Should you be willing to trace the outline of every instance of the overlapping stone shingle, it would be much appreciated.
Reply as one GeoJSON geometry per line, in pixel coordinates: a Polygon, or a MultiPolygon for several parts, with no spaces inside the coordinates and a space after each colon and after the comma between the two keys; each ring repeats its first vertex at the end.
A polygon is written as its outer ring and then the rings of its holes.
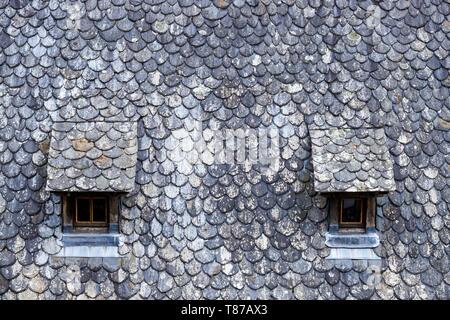
{"type": "MultiPolygon", "coordinates": [[[[40,1],[0,1],[0,299],[121,299],[284,298],[313,299],[449,299],[450,286],[449,185],[450,101],[449,97],[450,5],[448,0],[319,1],[315,0],[184,0],[40,1]],[[122,261],[55,261],[52,256],[62,229],[60,197],[45,190],[48,169],[55,160],[47,155],[54,122],[126,122],[139,120],[135,190],[122,198],[120,224],[122,261]],[[325,259],[330,251],[324,244],[328,224],[326,200],[313,189],[310,133],[314,129],[359,128],[383,127],[395,174],[396,190],[378,199],[377,228],[382,244],[376,249],[383,262],[379,269],[366,261],[342,261],[335,263],[325,259]],[[202,129],[277,127],[280,133],[280,172],[264,176],[258,167],[217,165],[212,155],[202,150],[193,123],[202,120],[202,129]]],[[[62,140],[62,152],[76,158],[78,153],[66,149],[62,140]]],[[[57,169],[74,178],[80,172],[57,169]]],[[[94,177],[99,171],[85,173],[94,177]]],[[[348,176],[337,176],[345,182],[348,176]]]]}
{"type": "Polygon", "coordinates": [[[395,185],[393,168],[391,158],[387,147],[385,134],[383,128],[362,128],[358,129],[346,128],[334,128],[321,130],[316,129],[310,130],[311,141],[312,145],[312,158],[314,174],[314,189],[318,192],[387,192],[395,190],[395,185]]]}
{"type": "Polygon", "coordinates": [[[137,122],[85,122],[81,123],[71,122],[56,122],[53,126],[51,137],[47,171],[47,190],[52,191],[119,191],[128,192],[134,190],[138,146],[137,145],[137,122]]]}

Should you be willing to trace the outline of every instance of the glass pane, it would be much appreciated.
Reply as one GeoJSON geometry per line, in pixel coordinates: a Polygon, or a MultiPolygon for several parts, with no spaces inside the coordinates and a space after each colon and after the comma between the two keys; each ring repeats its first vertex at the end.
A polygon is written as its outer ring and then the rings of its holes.
{"type": "Polygon", "coordinates": [[[77,222],[90,222],[90,200],[88,199],[79,198],[78,200],[77,198],[77,216],[76,218],[77,222]]]}
{"type": "Polygon", "coordinates": [[[341,222],[344,223],[362,223],[362,200],[360,199],[344,199],[343,198],[342,203],[341,222]]]}
{"type": "Polygon", "coordinates": [[[106,199],[104,198],[96,198],[98,199],[93,199],[93,221],[96,222],[106,222],[106,210],[107,206],[106,199]]]}

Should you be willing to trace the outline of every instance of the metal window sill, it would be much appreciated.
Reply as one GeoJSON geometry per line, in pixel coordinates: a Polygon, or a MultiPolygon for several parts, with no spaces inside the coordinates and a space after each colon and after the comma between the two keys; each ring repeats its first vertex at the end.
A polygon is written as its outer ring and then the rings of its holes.
{"type": "Polygon", "coordinates": [[[119,243],[119,234],[115,233],[64,233],[62,239],[62,243],[63,241],[64,246],[78,246],[82,245],[93,246],[117,246],[119,243]]]}
{"type": "Polygon", "coordinates": [[[334,233],[328,232],[326,235],[326,239],[325,243],[328,247],[333,248],[347,248],[351,249],[358,248],[373,248],[378,247],[379,243],[380,243],[378,234],[376,232],[358,233],[334,233]]]}
{"type": "Polygon", "coordinates": [[[330,253],[325,259],[328,260],[381,260],[381,258],[376,254],[372,248],[331,248],[330,253]]]}
{"type": "Polygon", "coordinates": [[[70,234],[64,234],[62,239],[63,245],[62,250],[55,256],[64,257],[96,258],[113,258],[120,257],[118,250],[119,238],[119,234],[110,234],[106,233],[102,234],[82,233],[72,233],[70,234]]]}
{"type": "Polygon", "coordinates": [[[378,234],[373,231],[363,233],[348,233],[328,232],[326,235],[326,240],[325,244],[330,248],[330,255],[325,258],[328,260],[380,260],[381,258],[374,252],[373,248],[376,248],[380,243],[378,234]]]}

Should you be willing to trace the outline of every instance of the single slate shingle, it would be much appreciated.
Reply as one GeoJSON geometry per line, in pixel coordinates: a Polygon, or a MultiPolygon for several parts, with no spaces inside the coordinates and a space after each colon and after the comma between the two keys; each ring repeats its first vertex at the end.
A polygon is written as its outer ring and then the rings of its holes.
{"type": "Polygon", "coordinates": [[[359,129],[343,128],[328,128],[326,129],[314,129],[310,130],[312,145],[312,156],[314,172],[314,187],[317,192],[387,192],[395,190],[395,183],[392,162],[386,144],[386,138],[383,128],[363,128],[359,129]]]}
{"type": "Polygon", "coordinates": [[[49,152],[47,190],[52,191],[104,191],[129,192],[133,190],[134,186],[138,148],[137,143],[137,122],[86,122],[82,123],[58,122],[53,127],[49,152]]]}

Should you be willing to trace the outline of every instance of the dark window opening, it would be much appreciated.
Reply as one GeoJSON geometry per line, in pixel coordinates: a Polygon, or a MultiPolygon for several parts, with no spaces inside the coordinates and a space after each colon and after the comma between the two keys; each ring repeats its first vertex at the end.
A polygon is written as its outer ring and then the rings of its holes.
{"type": "Polygon", "coordinates": [[[63,204],[62,208],[64,229],[63,232],[98,232],[102,233],[107,232],[118,232],[118,217],[120,201],[120,194],[102,193],[75,192],[71,193],[62,194],[62,200],[63,204]]]}
{"type": "Polygon", "coordinates": [[[325,195],[329,198],[329,232],[358,233],[375,230],[376,204],[376,194],[368,193],[358,193],[329,193],[325,195]]]}
{"type": "Polygon", "coordinates": [[[75,221],[78,222],[82,223],[86,223],[90,222],[90,202],[88,198],[78,198],[76,201],[76,217],[75,221]]]}
{"type": "Polygon", "coordinates": [[[75,213],[74,226],[99,227],[106,227],[108,222],[107,216],[108,206],[108,201],[107,197],[94,197],[84,196],[82,197],[76,197],[75,204],[75,213]]]}
{"type": "Polygon", "coordinates": [[[339,224],[340,228],[365,228],[366,221],[367,203],[367,199],[361,198],[344,198],[340,200],[339,220],[339,224]]]}

